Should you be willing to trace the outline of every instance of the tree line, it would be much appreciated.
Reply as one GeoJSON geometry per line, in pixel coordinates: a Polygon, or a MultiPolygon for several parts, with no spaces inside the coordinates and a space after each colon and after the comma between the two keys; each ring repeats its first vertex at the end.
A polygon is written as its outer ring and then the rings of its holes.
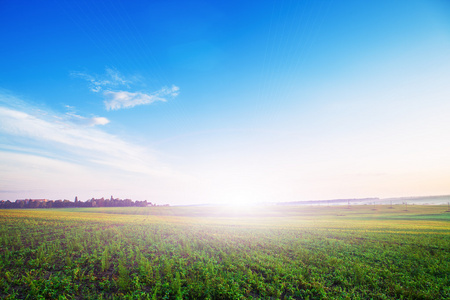
{"type": "Polygon", "coordinates": [[[10,200],[4,201],[5,200],[0,201],[0,209],[4,209],[11,208],[15,209],[26,208],[60,208],[83,207],[138,207],[157,206],[157,205],[147,201],[148,200],[138,201],[134,201],[130,199],[120,199],[111,197],[110,199],[101,198],[97,199],[93,198],[86,201],[78,201],[78,197],[75,197],[75,201],[63,200],[30,199],[18,200],[11,202],[10,200]]]}

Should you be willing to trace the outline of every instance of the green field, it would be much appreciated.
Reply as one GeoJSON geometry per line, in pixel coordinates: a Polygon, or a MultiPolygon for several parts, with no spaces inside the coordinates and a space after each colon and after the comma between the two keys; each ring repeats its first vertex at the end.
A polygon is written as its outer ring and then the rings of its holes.
{"type": "Polygon", "coordinates": [[[189,207],[95,208],[32,210],[0,210],[0,298],[5,299],[450,299],[450,214],[445,206],[408,206],[408,212],[402,205],[386,206],[336,206],[189,207]]]}

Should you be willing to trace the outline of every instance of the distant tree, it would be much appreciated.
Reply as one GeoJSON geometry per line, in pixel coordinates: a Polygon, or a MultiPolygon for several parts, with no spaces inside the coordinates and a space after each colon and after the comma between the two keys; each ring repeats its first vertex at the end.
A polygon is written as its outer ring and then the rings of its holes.
{"type": "Polygon", "coordinates": [[[105,201],[106,201],[103,197],[100,199],[98,199],[97,204],[98,207],[104,207],[105,205],[105,201]]]}
{"type": "Polygon", "coordinates": [[[116,198],[114,199],[111,195],[111,198],[107,199],[102,198],[98,199],[93,198],[86,201],[79,201],[77,195],[73,202],[66,199],[64,200],[49,200],[47,201],[27,199],[23,200],[16,200],[14,203],[9,200],[5,201],[1,200],[0,203],[0,209],[11,208],[53,208],[76,207],[137,207],[158,206],[146,200],[141,201],[129,199],[122,199],[116,198]]]}

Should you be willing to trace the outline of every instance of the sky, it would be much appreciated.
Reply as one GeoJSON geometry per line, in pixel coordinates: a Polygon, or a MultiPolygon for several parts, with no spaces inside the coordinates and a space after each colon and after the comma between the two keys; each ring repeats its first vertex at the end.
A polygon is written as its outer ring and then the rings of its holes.
{"type": "Polygon", "coordinates": [[[210,203],[241,204],[347,198],[413,196],[450,194],[450,5],[444,0],[372,1],[194,1],[26,1],[2,0],[0,7],[0,200],[35,198],[82,200],[111,196],[174,205],[210,203]]]}

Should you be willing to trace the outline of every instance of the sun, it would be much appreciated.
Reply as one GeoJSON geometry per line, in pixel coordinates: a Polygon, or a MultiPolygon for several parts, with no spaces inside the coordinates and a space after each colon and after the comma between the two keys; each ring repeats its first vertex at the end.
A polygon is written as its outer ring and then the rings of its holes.
{"type": "Polygon", "coordinates": [[[221,201],[223,205],[236,208],[243,208],[257,205],[257,204],[262,201],[254,194],[249,191],[238,191],[240,192],[231,193],[227,194],[221,201]]]}

